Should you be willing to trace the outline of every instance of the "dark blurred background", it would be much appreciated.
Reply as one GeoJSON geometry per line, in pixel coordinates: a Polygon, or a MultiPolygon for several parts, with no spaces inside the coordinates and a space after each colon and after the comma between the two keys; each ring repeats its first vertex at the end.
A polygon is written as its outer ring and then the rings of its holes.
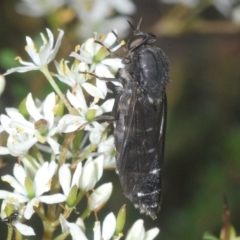
{"type": "MultiPolygon", "coordinates": [[[[158,38],[156,45],[163,49],[169,58],[171,71],[171,81],[167,89],[168,101],[168,114],[166,138],[165,160],[163,171],[163,197],[162,208],[157,220],[153,221],[148,217],[141,215],[123,195],[117,176],[113,170],[106,173],[102,181],[114,181],[114,187],[113,194],[104,211],[99,213],[99,219],[103,219],[106,214],[112,210],[116,214],[119,208],[125,203],[127,204],[127,225],[125,232],[137,218],[143,218],[146,229],[158,226],[161,230],[160,235],[155,239],[168,240],[178,239],[183,240],[202,239],[203,233],[207,230],[218,236],[222,227],[223,201],[223,194],[227,195],[231,216],[232,223],[240,234],[240,96],[240,26],[237,21],[237,1],[228,9],[222,9],[208,1],[200,1],[194,6],[189,6],[178,4],[166,4],[153,0],[135,0],[136,11],[127,17],[135,27],[141,17],[143,17],[141,29],[155,34],[158,38]]],[[[0,19],[0,73],[4,73],[6,69],[19,65],[12,60],[18,55],[28,61],[27,55],[23,48],[26,44],[25,35],[35,38],[48,27],[57,35],[57,28],[63,28],[65,32],[63,43],[56,59],[66,58],[78,43],[90,37],[80,39],[76,37],[75,29],[78,19],[74,16],[63,22],[59,20],[60,11],[50,13],[45,16],[31,17],[17,13],[14,7],[17,1],[9,0],[1,0],[0,5],[1,12],[0,19]]],[[[4,113],[4,107],[18,106],[20,101],[31,91],[35,97],[44,98],[48,92],[52,91],[44,77],[37,71],[24,74],[13,74],[6,77],[6,89],[0,97],[0,113],[4,113]]],[[[16,160],[4,156],[3,161],[8,164],[0,170],[0,175],[11,169],[12,162],[16,160]]],[[[124,35],[125,40],[131,33],[127,21],[121,22],[129,32],[119,33],[120,38],[124,35]]],[[[0,222],[1,232],[6,230],[6,226],[0,222]]],[[[89,225],[89,233],[93,226],[89,225]]],[[[89,222],[93,220],[91,216],[89,222]]]]}

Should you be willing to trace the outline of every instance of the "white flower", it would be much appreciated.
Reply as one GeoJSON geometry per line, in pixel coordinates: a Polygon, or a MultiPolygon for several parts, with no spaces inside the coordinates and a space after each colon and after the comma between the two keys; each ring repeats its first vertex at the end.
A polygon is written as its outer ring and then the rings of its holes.
{"type": "Polygon", "coordinates": [[[78,163],[74,173],[72,177],[71,174],[71,173],[69,168],[67,164],[64,164],[60,167],[59,172],[59,178],[60,184],[63,190],[63,192],[67,199],[71,190],[73,186],[79,186],[79,180],[81,175],[82,169],[82,162],[78,163]]]}
{"type": "Polygon", "coordinates": [[[145,229],[143,224],[143,220],[140,219],[136,221],[128,232],[126,236],[125,240],[151,240],[155,238],[158,234],[159,233],[159,229],[157,228],[150,229],[150,230],[145,232],[145,229]]]}
{"type": "Polygon", "coordinates": [[[89,197],[88,202],[88,206],[92,211],[94,210],[96,211],[102,208],[108,200],[110,198],[112,191],[112,187],[113,189],[112,183],[106,183],[95,189],[95,190],[89,197]]]}
{"type": "Polygon", "coordinates": [[[59,34],[54,48],[54,38],[52,32],[48,29],[46,29],[48,35],[49,41],[49,43],[43,34],[41,34],[42,39],[43,41],[43,45],[39,48],[38,52],[35,47],[35,43],[33,41],[30,37],[26,37],[27,45],[26,50],[33,62],[28,62],[22,61],[19,57],[18,59],[20,63],[25,66],[23,66],[14,68],[7,70],[7,71],[4,75],[10,74],[14,72],[21,72],[19,73],[35,70],[41,70],[47,66],[55,57],[58,51],[61,44],[61,41],[64,33],[63,30],[59,30],[59,34]]]}
{"type": "Polygon", "coordinates": [[[101,230],[100,222],[98,221],[95,222],[94,229],[93,228],[94,234],[94,240],[104,239],[105,240],[110,240],[112,237],[115,231],[116,225],[116,219],[113,213],[109,213],[105,218],[102,225],[102,229],[101,230]]]}
{"type": "Polygon", "coordinates": [[[144,240],[152,240],[153,239],[159,234],[160,230],[156,227],[154,228],[153,228],[145,232],[144,240]]]}
{"type": "Polygon", "coordinates": [[[55,125],[54,121],[55,107],[56,103],[55,99],[55,95],[54,93],[50,93],[39,107],[36,106],[32,98],[32,96],[30,93],[27,97],[26,103],[26,107],[29,113],[32,118],[32,122],[34,123],[34,132],[35,136],[38,141],[38,142],[43,143],[48,142],[55,154],[59,154],[59,147],[60,145],[51,137],[56,134],[57,128],[55,125]],[[37,126],[38,122],[39,124],[39,129],[37,126]]]}
{"type": "Polygon", "coordinates": [[[86,161],[82,170],[82,172],[79,183],[79,188],[85,191],[86,192],[92,189],[95,185],[100,179],[103,173],[103,156],[100,156],[93,160],[92,157],[89,157],[87,161],[86,161]]]}
{"type": "MultiPolygon", "coordinates": [[[[113,46],[117,39],[115,35],[111,32],[107,34],[105,38],[101,41],[103,45],[100,44],[94,41],[96,40],[100,41],[102,37],[103,36],[100,36],[100,40],[92,38],[88,39],[85,43],[83,43],[80,49],[80,54],[75,53],[77,52],[73,52],[69,55],[79,60],[91,65],[90,71],[91,73],[94,69],[96,74],[96,75],[101,77],[101,76],[105,77],[114,78],[114,76],[109,70],[106,66],[111,66],[116,68],[120,68],[124,67],[120,58],[110,59],[104,59],[110,54],[109,51],[105,48],[107,47],[112,52],[116,51],[120,46],[121,48],[121,44],[119,44],[115,46],[113,46]]],[[[114,31],[117,33],[116,29],[114,31]]]]}
{"type": "Polygon", "coordinates": [[[38,170],[33,181],[27,176],[26,172],[22,166],[18,164],[14,165],[13,173],[14,177],[8,175],[2,176],[2,180],[8,182],[14,189],[14,193],[2,190],[0,190],[0,199],[6,199],[10,202],[13,202],[17,204],[27,202],[26,208],[24,212],[24,217],[29,220],[34,212],[34,207],[38,207],[39,203],[41,202],[49,204],[59,203],[65,201],[66,197],[62,194],[44,195],[43,197],[42,194],[50,190],[52,178],[56,170],[57,166],[55,162],[45,162],[38,170]]]}
{"type": "MultiPolygon", "coordinates": [[[[38,142],[43,143],[48,143],[51,147],[55,154],[59,154],[59,144],[52,138],[55,134],[57,130],[54,121],[54,109],[56,104],[55,101],[55,94],[51,93],[46,97],[45,101],[41,104],[37,107],[32,98],[32,94],[28,94],[26,101],[26,107],[28,112],[30,116],[30,121],[27,121],[17,109],[11,108],[6,108],[7,115],[1,115],[0,120],[3,128],[9,135],[7,143],[8,153],[14,156],[21,156],[25,154],[34,144],[38,142]]],[[[2,149],[3,154],[7,149],[2,149]]],[[[1,155],[1,148],[0,153],[1,155]]]]}
{"type": "Polygon", "coordinates": [[[26,154],[29,149],[30,148],[36,143],[36,139],[33,138],[33,134],[27,131],[29,130],[27,129],[31,128],[31,123],[27,121],[17,109],[11,108],[6,108],[6,113],[7,111],[8,116],[3,114],[0,116],[0,120],[2,128],[9,134],[9,136],[7,140],[7,147],[1,147],[0,150],[0,154],[10,154],[14,156],[21,156],[26,154]]]}
{"type": "Polygon", "coordinates": [[[51,12],[55,12],[55,11],[66,3],[66,1],[64,0],[50,0],[46,1],[38,0],[21,0],[21,2],[16,4],[16,10],[20,13],[29,16],[35,17],[39,17],[44,16],[51,13],[51,12]]]}
{"type": "Polygon", "coordinates": [[[62,232],[70,231],[71,237],[72,235],[72,240],[88,240],[83,232],[79,226],[75,223],[71,223],[66,220],[62,214],[61,214],[59,219],[60,221],[61,226],[62,228],[62,232]]]}
{"type": "Polygon", "coordinates": [[[114,144],[114,139],[113,135],[110,135],[107,139],[99,143],[97,151],[99,154],[103,154],[104,158],[104,169],[112,169],[116,168],[115,154],[116,152],[114,144]]]}
{"type": "MultiPolygon", "coordinates": [[[[95,72],[96,76],[101,77],[110,78],[114,79],[115,78],[111,71],[110,71],[108,67],[112,67],[116,69],[121,68],[124,66],[121,59],[117,58],[113,59],[114,58],[110,58],[106,59],[106,58],[109,54],[109,52],[107,48],[112,52],[116,51],[121,45],[121,44],[116,45],[118,46],[113,46],[113,45],[116,41],[116,36],[111,32],[107,34],[107,35],[102,42],[103,46],[95,41],[96,39],[92,38],[88,39],[85,43],[83,43],[80,49],[80,54],[73,52],[69,55],[73,57],[74,57],[80,61],[90,64],[90,73],[95,72]]],[[[103,97],[101,98],[105,98],[107,91],[106,82],[102,81],[97,78],[96,81],[96,87],[101,89],[102,91],[103,97]]]]}
{"type": "MultiPolygon", "coordinates": [[[[110,99],[105,102],[101,106],[97,105],[95,101],[88,107],[85,98],[81,89],[79,88],[80,89],[76,90],[75,95],[73,94],[69,91],[67,93],[67,97],[69,101],[75,109],[79,111],[79,116],[68,114],[64,115],[60,120],[58,126],[58,131],[68,133],[66,132],[71,132],[75,131],[84,124],[92,120],[96,117],[101,115],[105,112],[110,112],[112,109],[114,103],[114,99],[110,99]]],[[[85,125],[84,130],[86,127],[85,125]]]]}
{"type": "MultiPolygon", "coordinates": [[[[32,227],[27,226],[27,225],[22,223],[18,221],[22,216],[21,217],[21,212],[17,209],[16,208],[14,212],[18,214],[18,215],[15,220],[14,218],[13,220],[10,224],[14,226],[22,235],[26,236],[30,236],[35,235],[35,233],[32,227]]],[[[7,217],[5,210],[8,204],[12,205],[12,204],[7,202],[7,200],[3,200],[1,207],[1,212],[0,216],[2,220],[3,219],[7,217]]],[[[15,204],[14,206],[16,206],[15,204]]]]}
{"type": "Polygon", "coordinates": [[[20,222],[17,222],[12,224],[21,234],[25,236],[29,236],[36,235],[32,227],[29,226],[20,222]]]}
{"type": "Polygon", "coordinates": [[[58,62],[54,61],[56,67],[58,72],[58,74],[53,74],[53,76],[57,77],[59,80],[70,86],[71,86],[73,91],[76,91],[77,88],[81,87],[85,89],[91,96],[98,98],[104,98],[104,97],[101,90],[92,84],[90,84],[87,80],[86,75],[79,72],[89,72],[89,68],[87,64],[83,62],[80,62],[79,64],[73,63],[70,70],[67,64],[69,62],[61,60],[60,65],[58,62]]]}
{"type": "Polygon", "coordinates": [[[96,145],[100,143],[102,138],[102,135],[108,125],[108,123],[105,123],[107,122],[101,124],[97,122],[92,122],[94,123],[88,124],[85,128],[85,130],[90,132],[89,139],[91,143],[96,145]]]}

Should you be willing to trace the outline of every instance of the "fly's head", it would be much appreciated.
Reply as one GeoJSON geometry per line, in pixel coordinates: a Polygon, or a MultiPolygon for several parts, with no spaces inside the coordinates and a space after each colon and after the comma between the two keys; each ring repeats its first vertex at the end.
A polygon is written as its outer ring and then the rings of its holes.
{"type": "Polygon", "coordinates": [[[149,45],[153,44],[156,40],[156,36],[154,34],[140,31],[140,29],[139,29],[141,24],[142,18],[141,18],[138,24],[136,30],[133,26],[128,20],[128,22],[130,25],[134,33],[134,36],[130,38],[127,44],[128,51],[131,52],[135,51],[138,47],[145,45],[149,45]]]}

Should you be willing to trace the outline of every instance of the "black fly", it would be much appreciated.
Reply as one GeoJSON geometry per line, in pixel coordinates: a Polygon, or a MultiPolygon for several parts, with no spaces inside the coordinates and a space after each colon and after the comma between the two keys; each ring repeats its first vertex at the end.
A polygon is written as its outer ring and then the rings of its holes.
{"type": "Polygon", "coordinates": [[[10,225],[17,220],[18,220],[19,216],[19,212],[18,211],[14,211],[14,212],[9,215],[9,216],[2,219],[0,220],[3,222],[10,225]]]}
{"type": "MultiPolygon", "coordinates": [[[[90,73],[89,74],[106,81],[118,80],[123,86],[117,88],[118,93],[115,102],[112,113],[113,117],[107,116],[100,116],[93,120],[116,120],[116,126],[114,134],[115,138],[117,171],[119,175],[121,185],[125,194],[141,212],[151,216],[155,220],[160,209],[161,199],[161,171],[163,162],[166,121],[167,104],[166,93],[166,86],[169,80],[169,66],[167,57],[161,49],[151,45],[156,41],[156,37],[151,33],[146,33],[139,30],[142,18],[135,29],[129,21],[135,35],[129,39],[127,46],[128,53],[124,56],[122,61],[125,66],[118,71],[115,79],[111,79],[102,77],[98,77],[94,74],[90,73]]],[[[87,74],[86,71],[81,73],[87,74]]]]}
{"type": "Polygon", "coordinates": [[[118,92],[113,110],[113,115],[116,121],[115,137],[117,169],[122,187],[125,194],[141,212],[151,216],[153,220],[157,218],[157,214],[160,209],[161,199],[161,172],[163,160],[164,148],[164,141],[166,125],[166,120],[167,102],[165,89],[169,79],[169,66],[167,57],[160,48],[151,45],[156,41],[156,37],[150,33],[140,32],[141,18],[135,30],[129,21],[135,35],[129,39],[127,46],[128,52],[122,61],[126,65],[118,71],[116,78],[124,86],[117,88],[118,92]]]}

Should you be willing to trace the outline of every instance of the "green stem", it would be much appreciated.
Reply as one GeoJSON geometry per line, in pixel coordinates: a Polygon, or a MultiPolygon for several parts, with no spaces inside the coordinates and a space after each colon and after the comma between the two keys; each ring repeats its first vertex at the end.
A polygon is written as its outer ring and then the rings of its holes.
{"type": "Polygon", "coordinates": [[[62,101],[66,107],[68,109],[69,113],[74,114],[76,114],[76,110],[73,108],[72,107],[69,103],[65,96],[60,89],[53,78],[48,69],[46,65],[45,67],[44,67],[40,69],[48,80],[51,85],[62,101]]]}
{"type": "Polygon", "coordinates": [[[43,222],[44,228],[43,240],[52,240],[52,237],[55,230],[55,226],[53,226],[47,222],[43,222]]]}
{"type": "MultiPolygon", "coordinates": [[[[58,165],[58,168],[52,180],[51,187],[51,191],[50,189],[51,194],[54,194],[59,192],[60,187],[58,173],[60,166],[61,166],[65,163],[68,150],[75,136],[75,133],[67,133],[64,138],[64,140],[62,146],[60,150],[58,165]]],[[[49,229],[45,221],[44,230],[45,228],[44,232],[46,231],[46,233],[44,233],[46,235],[46,239],[48,239],[47,237],[52,235],[51,231],[54,231],[57,223],[58,225],[59,223],[60,222],[56,223],[52,222],[59,218],[60,212],[61,211],[58,211],[56,212],[57,205],[56,204],[52,204],[48,206],[47,213],[47,220],[48,218],[51,222],[49,229]]]]}
{"type": "Polygon", "coordinates": [[[7,240],[11,240],[12,239],[13,231],[13,227],[11,226],[12,227],[8,227],[8,231],[7,240]]]}
{"type": "Polygon", "coordinates": [[[91,210],[87,207],[85,211],[84,211],[80,217],[82,220],[83,220],[90,215],[91,211],[91,210]]]}

